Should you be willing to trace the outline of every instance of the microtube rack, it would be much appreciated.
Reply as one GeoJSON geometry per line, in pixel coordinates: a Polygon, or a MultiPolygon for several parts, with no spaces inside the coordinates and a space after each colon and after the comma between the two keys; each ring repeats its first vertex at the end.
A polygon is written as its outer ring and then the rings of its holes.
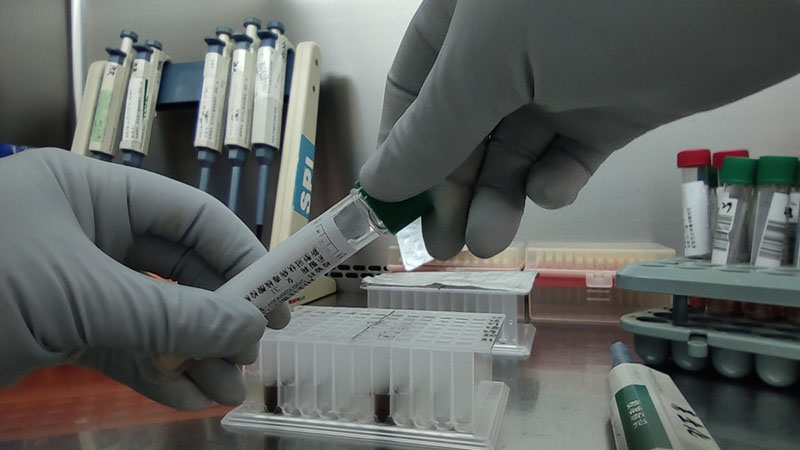
{"type": "Polygon", "coordinates": [[[245,370],[249,394],[244,404],[226,415],[221,424],[227,429],[255,431],[270,434],[300,433],[310,435],[382,442],[399,442],[426,447],[476,449],[493,449],[509,393],[505,383],[492,381],[491,349],[504,319],[504,315],[449,312],[303,306],[295,309],[291,323],[281,331],[267,330],[262,338],[259,359],[245,370]]]}
{"type": "MultiPolygon", "coordinates": [[[[512,274],[503,274],[507,277],[512,276],[526,280],[525,288],[517,290],[503,289],[484,289],[434,285],[430,286],[421,286],[385,285],[379,284],[383,278],[399,279],[410,278],[415,274],[388,274],[366,279],[362,283],[362,288],[367,291],[368,308],[380,308],[469,312],[503,314],[505,319],[492,350],[493,356],[527,359],[530,355],[535,333],[534,325],[527,323],[528,296],[532,288],[535,275],[528,272],[517,272],[512,274]]],[[[491,273],[476,273],[472,275],[480,279],[482,275],[491,276],[491,273]]]]}

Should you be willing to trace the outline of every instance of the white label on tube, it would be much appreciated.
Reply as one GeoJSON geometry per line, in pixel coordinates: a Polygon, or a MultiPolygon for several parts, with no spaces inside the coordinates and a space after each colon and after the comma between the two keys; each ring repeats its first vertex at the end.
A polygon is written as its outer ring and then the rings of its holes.
{"type": "Polygon", "coordinates": [[[729,193],[722,190],[718,190],[717,205],[717,212],[714,236],[711,262],[715,264],[726,264],[727,262],[730,245],[729,234],[732,229],[734,219],[738,204],[738,200],[734,198],[730,197],[729,193]]]}
{"type": "Polygon", "coordinates": [[[225,143],[250,148],[250,126],[252,106],[248,104],[251,99],[250,94],[250,73],[247,62],[250,54],[248,49],[235,49],[232,58],[232,67],[226,127],[225,143]]]}
{"type": "Polygon", "coordinates": [[[698,450],[719,450],[719,447],[701,420],[669,376],[640,364],[624,363],[614,367],[608,374],[608,384],[611,395],[611,422],[617,449],[636,450],[671,449],[698,450]]]}
{"type": "Polygon", "coordinates": [[[128,146],[132,150],[141,150],[142,146],[143,134],[144,102],[145,100],[147,83],[144,77],[144,60],[139,59],[134,62],[134,70],[131,76],[128,87],[128,93],[123,124],[123,134],[122,139],[128,146]]]}
{"type": "Polygon", "coordinates": [[[309,285],[316,279],[357,251],[342,234],[334,222],[336,215],[326,213],[311,222],[278,246],[266,257],[253,264],[218,290],[222,293],[242,296],[265,313],[271,310],[278,304],[289,300],[301,290],[309,285]]]}
{"type": "Polygon", "coordinates": [[[701,180],[682,184],[683,226],[684,224],[684,249],[686,257],[693,257],[706,255],[710,254],[710,236],[708,200],[709,196],[708,186],[701,180]]]}
{"type": "Polygon", "coordinates": [[[788,223],[786,235],[786,244],[784,252],[782,264],[785,265],[790,265],[794,264],[796,247],[796,236],[798,225],[798,213],[800,213],[800,192],[793,192],[789,194],[788,203],[786,210],[787,223],[788,223]]]}
{"type": "Polygon", "coordinates": [[[798,218],[800,211],[800,193],[794,192],[789,194],[788,201],[788,207],[786,210],[786,215],[788,223],[793,224],[798,224],[798,218]]]}
{"type": "Polygon", "coordinates": [[[217,68],[220,63],[221,54],[213,52],[208,52],[205,58],[202,91],[198,111],[197,126],[194,145],[197,147],[201,146],[210,148],[218,151],[221,150],[219,140],[220,136],[221,122],[220,100],[224,101],[224,95],[220,97],[219,92],[222,88],[222,84],[217,75],[217,68]]]}
{"type": "Polygon", "coordinates": [[[777,192],[773,194],[768,211],[767,219],[760,242],[757,249],[753,249],[758,253],[755,260],[755,265],[761,267],[779,267],[782,259],[786,237],[787,224],[786,209],[788,205],[788,194],[777,192]]]}

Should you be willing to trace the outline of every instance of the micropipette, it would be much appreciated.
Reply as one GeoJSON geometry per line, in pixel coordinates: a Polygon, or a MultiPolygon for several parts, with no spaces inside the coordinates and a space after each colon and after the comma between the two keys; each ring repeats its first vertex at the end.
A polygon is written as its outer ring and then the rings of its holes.
{"type": "Polygon", "coordinates": [[[225,112],[225,101],[227,92],[232,46],[231,41],[232,29],[223,26],[216,28],[216,37],[207,37],[205,40],[208,45],[208,50],[205,57],[203,73],[203,79],[194,144],[197,149],[197,158],[201,168],[198,188],[204,191],[208,191],[210,170],[222,148],[222,135],[225,112]]]}
{"type": "MultiPolygon", "coordinates": [[[[394,203],[382,202],[368,195],[357,182],[349,195],[281,243],[266,256],[258,260],[220,287],[217,292],[224,295],[241,297],[253,303],[265,315],[280,303],[288,301],[304,288],[384,233],[396,233],[432,208],[431,199],[427,191],[408,200],[394,203]]],[[[159,357],[160,367],[171,370],[179,370],[184,367],[185,358],[177,356],[159,357]]]]}
{"type": "Polygon", "coordinates": [[[251,48],[252,38],[246,34],[236,32],[232,37],[236,44],[232,54],[230,85],[230,90],[228,98],[226,128],[224,143],[228,150],[228,158],[232,167],[228,206],[236,214],[238,207],[238,199],[242,168],[246,161],[247,155],[251,146],[251,136],[253,101],[253,76],[254,56],[251,48]]]}
{"type": "Polygon", "coordinates": [[[123,164],[134,167],[141,167],[143,159],[148,153],[150,137],[152,132],[153,124],[163,68],[164,64],[168,59],[160,42],[149,38],[144,45],[135,45],[136,57],[133,63],[128,89],[123,126],[122,139],[120,146],[123,152],[123,164]]]}
{"type": "Polygon", "coordinates": [[[126,94],[128,78],[133,59],[133,45],[138,39],[138,35],[130,30],[123,30],[120,35],[122,41],[119,48],[107,47],[109,58],[105,66],[97,101],[88,147],[92,156],[98,159],[109,161],[113,158],[119,145],[119,136],[122,107],[126,94]]]}
{"type": "Polygon", "coordinates": [[[249,17],[245,19],[243,24],[245,27],[245,34],[249,36],[252,40],[251,48],[254,54],[258,49],[260,44],[260,40],[258,34],[258,30],[263,26],[259,18],[253,17],[249,17]]]}
{"type": "Polygon", "coordinates": [[[257,53],[253,115],[252,138],[255,157],[259,164],[256,216],[256,235],[260,240],[264,225],[267,195],[269,170],[281,142],[282,115],[285,84],[287,53],[290,46],[284,35],[284,27],[281,22],[272,21],[267,24],[267,28],[259,30],[260,46],[257,53]]]}

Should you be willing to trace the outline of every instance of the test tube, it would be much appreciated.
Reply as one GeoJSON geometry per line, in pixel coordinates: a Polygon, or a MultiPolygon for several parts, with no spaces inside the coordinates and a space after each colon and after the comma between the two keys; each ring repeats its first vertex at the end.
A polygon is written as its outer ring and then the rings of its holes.
{"type": "MultiPolygon", "coordinates": [[[[757,190],[753,216],[753,232],[751,248],[751,264],[757,267],[775,268],[780,266],[783,259],[784,248],[786,244],[788,195],[790,186],[794,183],[798,161],[796,157],[776,156],[764,156],[759,159],[757,170],[757,190]]],[[[770,320],[774,318],[774,309],[770,305],[750,303],[745,305],[745,316],[757,320],[770,320]]]]}
{"type": "Polygon", "coordinates": [[[709,167],[711,163],[711,155],[709,149],[690,149],[679,152],[677,158],[677,166],[681,168],[682,180],[681,192],[682,198],[684,234],[684,253],[688,258],[707,259],[711,254],[709,216],[709,167]]]}
{"type": "MultiPolygon", "coordinates": [[[[217,292],[226,295],[239,296],[251,302],[265,314],[272,310],[278,304],[289,300],[319,277],[325,274],[384,233],[396,233],[431,209],[432,203],[429,193],[425,192],[404,201],[391,203],[379,201],[368,195],[359,182],[355,184],[349,195],[282,242],[266,256],[258,260],[221,286],[217,292]]],[[[175,371],[184,366],[185,359],[178,356],[159,357],[160,367],[175,371]]]]}
{"type": "Polygon", "coordinates": [[[246,34],[236,32],[232,37],[236,44],[232,56],[230,83],[230,90],[228,98],[226,129],[224,143],[228,150],[228,158],[232,167],[229,193],[228,206],[233,212],[237,212],[239,191],[242,169],[246,161],[248,153],[251,147],[251,134],[253,101],[253,54],[251,50],[252,38],[246,34]]]}
{"type": "MultiPolygon", "coordinates": [[[[717,200],[722,184],[720,177],[720,173],[725,159],[729,157],[749,157],[749,151],[745,149],[737,149],[733,150],[722,150],[713,153],[711,166],[709,169],[709,176],[710,198],[709,202],[710,218],[711,232],[713,241],[714,232],[714,227],[717,222],[718,204],[717,200]]],[[[713,253],[713,242],[712,243],[712,255],[713,253]]]]}
{"type": "Polygon", "coordinates": [[[788,205],[788,195],[790,186],[794,183],[797,166],[797,158],[782,156],[764,156],[759,159],[757,171],[757,192],[754,215],[754,231],[752,239],[752,245],[751,264],[758,267],[778,267],[781,263],[786,240],[787,224],[786,210],[788,205]]]}
{"type": "MultiPolygon", "coordinates": [[[[728,264],[749,263],[752,228],[751,212],[756,178],[757,160],[739,157],[727,157],[719,172],[721,184],[717,191],[717,210],[711,263],[717,264],[728,264]]],[[[725,315],[732,315],[734,305],[733,301],[719,300],[710,300],[707,306],[708,314],[725,315]]]]}
{"type": "Polygon", "coordinates": [[[260,238],[263,230],[266,208],[269,170],[281,142],[282,119],[288,45],[287,39],[283,37],[284,27],[281,22],[270,21],[265,29],[259,30],[260,46],[257,53],[252,129],[252,140],[255,157],[259,164],[256,216],[256,235],[260,238]]]}
{"type": "Polygon", "coordinates": [[[786,211],[787,221],[787,242],[784,251],[784,257],[781,265],[797,265],[798,253],[797,255],[798,242],[797,238],[798,226],[798,220],[800,217],[800,160],[797,161],[795,178],[789,191],[788,206],[786,211]]]}
{"type": "Polygon", "coordinates": [[[210,175],[210,170],[222,149],[223,145],[222,141],[229,73],[232,48],[231,40],[232,28],[221,26],[216,29],[216,37],[209,37],[205,38],[208,48],[204,61],[203,78],[194,143],[200,168],[200,174],[198,188],[204,191],[208,191],[210,175]]]}

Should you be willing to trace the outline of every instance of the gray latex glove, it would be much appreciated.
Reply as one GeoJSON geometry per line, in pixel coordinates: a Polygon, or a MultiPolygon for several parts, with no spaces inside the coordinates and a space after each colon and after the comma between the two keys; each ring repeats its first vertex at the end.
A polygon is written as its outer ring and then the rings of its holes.
{"type": "MultiPolygon", "coordinates": [[[[244,380],[235,363],[252,363],[258,350],[254,347],[264,331],[265,319],[256,307],[243,299],[220,296],[211,291],[267,252],[240,220],[215,199],[191,187],[149,172],[102,162],[57,149],[34,149],[0,160],[0,370],[0,386],[16,383],[33,369],[70,362],[94,368],[157,401],[181,409],[202,409],[212,400],[225,404],[237,404],[245,398],[244,380]],[[196,366],[181,375],[164,373],[153,365],[153,354],[203,358],[196,366]],[[181,283],[176,285],[139,273],[144,270],[181,283]]],[[[270,327],[283,327],[291,316],[286,305],[268,317],[270,327]]]]}
{"type": "Polygon", "coordinates": [[[380,148],[361,169],[360,180],[367,192],[381,200],[398,201],[432,188],[436,208],[423,219],[423,232],[429,253],[443,260],[453,256],[466,244],[475,255],[488,257],[504,249],[513,239],[522,216],[526,196],[543,208],[558,208],[572,203],[583,186],[609,154],[649,130],[692,113],[721,106],[785,79],[800,71],[800,7],[799,1],[715,0],[627,0],[612,2],[545,0],[497,1],[424,1],[408,28],[388,76],[379,138],[380,148]]]}

